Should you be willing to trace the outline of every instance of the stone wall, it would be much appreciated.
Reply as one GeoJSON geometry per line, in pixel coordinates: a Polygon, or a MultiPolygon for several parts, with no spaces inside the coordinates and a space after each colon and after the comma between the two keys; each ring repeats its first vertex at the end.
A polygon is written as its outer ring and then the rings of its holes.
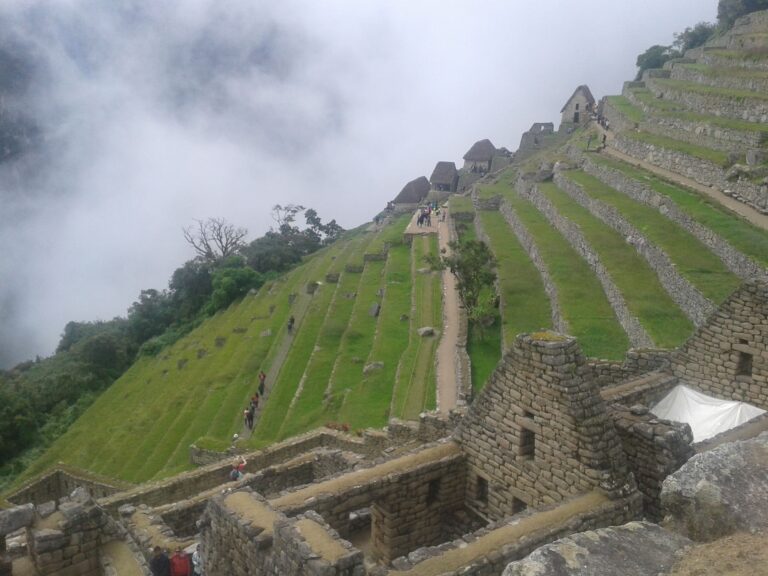
{"type": "Polygon", "coordinates": [[[730,67],[758,71],[768,71],[768,60],[757,58],[752,59],[746,58],[730,58],[724,57],[711,50],[704,49],[698,59],[698,61],[709,66],[716,67],[730,67]]]}
{"type": "Polygon", "coordinates": [[[350,514],[364,508],[372,507],[373,556],[383,558],[391,558],[423,545],[435,543],[435,530],[445,525],[434,518],[455,511],[463,501],[465,474],[464,457],[456,443],[446,442],[369,468],[357,470],[271,499],[270,506],[290,517],[312,510],[320,514],[328,524],[345,537],[350,533],[350,514]],[[423,515],[413,515],[414,510],[423,511],[423,515]]]}
{"type": "Polygon", "coordinates": [[[672,371],[683,383],[702,392],[719,398],[743,401],[768,410],[768,280],[750,280],[730,296],[709,322],[697,330],[672,360],[672,371]]]}
{"type": "Polygon", "coordinates": [[[700,326],[715,310],[716,306],[678,272],[675,265],[664,252],[649,240],[623,217],[617,209],[589,196],[580,185],[569,178],[561,170],[556,170],[554,180],[558,187],[594,216],[622,235],[646,261],[656,274],[660,282],[672,299],[695,325],[700,326]]]}
{"type": "MultiPolygon", "coordinates": [[[[501,205],[500,212],[535,266],[541,276],[545,292],[549,298],[553,328],[558,332],[569,333],[569,327],[563,316],[560,308],[557,288],[549,273],[549,269],[540,254],[533,238],[510,204],[506,200],[501,205]]],[[[504,350],[512,343],[504,342],[504,350]]]]}
{"type": "Polygon", "coordinates": [[[637,123],[628,119],[618,110],[612,105],[610,100],[606,99],[603,109],[603,116],[608,121],[610,129],[615,132],[620,131],[636,129],[637,127],[637,123]]]}
{"type": "Polygon", "coordinates": [[[757,148],[763,145],[767,134],[763,132],[743,130],[737,130],[705,122],[707,121],[694,122],[670,116],[650,116],[638,126],[642,130],[675,139],[688,142],[692,144],[726,152],[731,152],[735,150],[757,148]]]}
{"type": "Polygon", "coordinates": [[[593,270],[598,278],[619,322],[627,334],[632,347],[643,348],[653,347],[654,343],[637,318],[630,313],[622,294],[599,259],[596,253],[583,235],[579,227],[568,219],[560,215],[548,199],[540,192],[536,186],[526,186],[519,181],[517,187],[518,192],[533,203],[536,208],[540,210],[551,224],[568,240],[571,245],[587,262],[593,270]]]}
{"type": "Polygon", "coordinates": [[[711,93],[704,93],[692,92],[648,78],[645,82],[646,86],[658,97],[684,104],[688,108],[699,113],[716,116],[722,116],[739,120],[764,123],[768,121],[768,101],[758,97],[749,97],[739,98],[711,93]]]}
{"type": "Polygon", "coordinates": [[[612,405],[610,411],[618,434],[621,440],[623,449],[635,478],[639,490],[643,495],[643,512],[649,518],[657,522],[662,516],[660,496],[663,481],[667,476],[680,468],[693,454],[692,442],[693,438],[691,430],[688,424],[657,419],[643,407],[628,408],[620,405],[612,405]]]}
{"type": "Polygon", "coordinates": [[[436,547],[419,549],[405,558],[398,558],[392,563],[396,570],[377,569],[376,576],[433,576],[437,574],[460,574],[464,576],[498,576],[509,562],[522,558],[540,546],[581,530],[618,525],[637,517],[642,507],[642,495],[636,491],[629,497],[597,503],[586,511],[575,513],[566,510],[577,499],[568,499],[562,503],[552,504],[517,514],[513,520],[506,518],[453,541],[436,547]],[[524,529],[526,522],[549,514],[558,515],[560,520],[552,522],[540,521],[528,530],[524,529]],[[516,526],[524,527],[520,534],[513,534],[516,526]]]}
{"type": "Polygon", "coordinates": [[[204,515],[201,547],[205,572],[208,576],[248,576],[256,574],[289,574],[299,576],[362,576],[364,572],[362,554],[332,531],[319,516],[311,512],[297,518],[289,519],[275,510],[258,494],[246,491],[217,496],[209,504],[204,515]]]}
{"type": "Polygon", "coordinates": [[[768,77],[747,76],[727,73],[721,74],[709,74],[683,64],[673,66],[671,72],[671,77],[674,79],[713,87],[743,91],[764,93],[768,92],[768,77]]]}
{"type": "Polygon", "coordinates": [[[482,395],[472,406],[454,435],[466,453],[469,472],[467,501],[475,511],[493,521],[527,508],[563,500],[572,495],[589,491],[599,486],[616,495],[634,489],[613,424],[606,412],[597,384],[590,380],[584,357],[574,339],[552,333],[519,336],[490,378],[482,395]]]}
{"type": "Polygon", "coordinates": [[[725,177],[725,171],[720,167],[710,162],[676,151],[637,141],[619,134],[612,141],[612,146],[623,153],[662,168],[692,179],[700,184],[708,186],[712,185],[719,189],[725,194],[733,197],[749,205],[763,213],[768,213],[768,192],[765,185],[759,185],[743,179],[736,181],[728,181],[725,177]]]}
{"type": "Polygon", "coordinates": [[[599,387],[603,388],[621,383],[632,377],[667,367],[669,363],[670,351],[659,349],[630,349],[622,362],[594,359],[589,359],[587,366],[590,372],[589,378],[596,382],[599,387]]]}
{"type": "Polygon", "coordinates": [[[609,186],[637,201],[656,208],[661,214],[679,225],[692,234],[721,259],[728,269],[743,279],[759,276],[765,277],[768,273],[762,266],[736,249],[724,239],[714,232],[699,223],[682,210],[669,198],[655,191],[649,186],[637,180],[630,178],[619,171],[591,160],[588,155],[581,155],[582,167],[586,172],[596,177],[609,186]]]}
{"type": "Polygon", "coordinates": [[[30,481],[8,496],[7,500],[13,503],[22,504],[27,503],[40,504],[65,498],[78,488],[85,488],[93,497],[98,498],[106,497],[124,490],[130,485],[124,482],[117,481],[97,480],[86,473],[79,474],[73,470],[59,466],[41,477],[30,481]]]}

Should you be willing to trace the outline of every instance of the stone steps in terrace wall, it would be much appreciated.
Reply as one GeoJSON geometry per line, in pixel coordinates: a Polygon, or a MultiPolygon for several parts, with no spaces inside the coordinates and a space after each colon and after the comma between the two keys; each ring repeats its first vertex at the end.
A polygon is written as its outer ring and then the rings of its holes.
{"type": "Polygon", "coordinates": [[[578,225],[558,213],[556,209],[548,199],[531,183],[519,179],[515,188],[521,196],[530,201],[565,238],[578,253],[586,260],[597,276],[620,324],[625,331],[632,346],[636,348],[645,348],[654,347],[654,342],[636,317],[630,313],[622,294],[609,273],[600,261],[598,256],[584,236],[578,225]]]}
{"type": "Polygon", "coordinates": [[[715,116],[722,116],[738,120],[764,123],[768,123],[768,100],[758,97],[738,97],[721,93],[702,94],[686,90],[684,86],[676,86],[664,83],[664,79],[652,78],[648,77],[645,81],[646,86],[658,97],[680,103],[692,111],[715,116]]]}
{"type": "Polygon", "coordinates": [[[651,242],[635,227],[631,224],[614,208],[589,196],[580,185],[563,175],[562,171],[556,171],[554,179],[556,185],[570,197],[602,222],[622,235],[646,261],[656,274],[661,284],[675,303],[696,326],[702,325],[711,314],[716,310],[716,306],[685,278],[678,271],[675,265],[663,250],[651,242]]]}
{"type": "Polygon", "coordinates": [[[587,154],[577,154],[575,160],[579,161],[583,170],[617,191],[635,200],[658,210],[660,214],[671,220],[693,235],[719,257],[730,271],[745,280],[752,277],[768,277],[768,270],[735,248],[726,240],[710,229],[699,223],[683,211],[669,198],[657,192],[647,185],[625,175],[619,171],[591,160],[587,154]]]}
{"type": "Polygon", "coordinates": [[[755,183],[742,179],[735,181],[730,181],[725,178],[726,171],[712,162],[691,156],[682,152],[661,147],[632,139],[621,134],[617,134],[611,141],[610,145],[620,152],[631,157],[691,179],[700,184],[706,186],[714,187],[729,196],[753,208],[762,214],[768,214],[768,186],[755,183]]]}

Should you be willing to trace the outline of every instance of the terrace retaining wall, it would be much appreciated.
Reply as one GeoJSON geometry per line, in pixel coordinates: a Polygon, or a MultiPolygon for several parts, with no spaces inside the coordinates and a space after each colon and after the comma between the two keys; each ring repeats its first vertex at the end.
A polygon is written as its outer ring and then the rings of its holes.
{"type": "Polygon", "coordinates": [[[686,315],[698,327],[715,311],[716,306],[678,272],[677,268],[664,251],[651,242],[636,228],[632,225],[614,208],[589,196],[580,185],[567,177],[560,170],[556,170],[554,180],[558,187],[594,216],[622,235],[648,263],[669,295],[686,315]]]}
{"type": "Polygon", "coordinates": [[[699,223],[683,211],[669,198],[655,191],[649,186],[625,175],[620,171],[593,161],[588,155],[579,155],[583,170],[596,177],[609,186],[637,201],[655,208],[664,216],[676,223],[696,237],[723,261],[727,268],[742,279],[747,279],[751,277],[766,277],[768,273],[766,269],[738,250],[716,233],[699,223]]]}

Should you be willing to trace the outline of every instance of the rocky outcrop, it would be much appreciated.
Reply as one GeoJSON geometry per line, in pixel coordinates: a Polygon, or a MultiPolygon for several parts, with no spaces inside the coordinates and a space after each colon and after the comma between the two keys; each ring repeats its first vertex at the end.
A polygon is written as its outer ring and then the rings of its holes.
{"type": "Polygon", "coordinates": [[[665,573],[676,561],[681,550],[693,543],[688,538],[667,531],[657,525],[645,522],[632,522],[622,526],[600,529],[576,534],[541,547],[522,560],[509,564],[502,576],[587,576],[654,576],[665,573]]]}
{"type": "Polygon", "coordinates": [[[768,477],[765,472],[765,463],[768,458],[768,433],[764,433],[756,438],[720,446],[708,452],[696,455],[677,471],[664,481],[661,496],[662,507],[667,517],[665,521],[666,526],[699,541],[711,541],[738,531],[758,531],[768,528],[768,477]]]}

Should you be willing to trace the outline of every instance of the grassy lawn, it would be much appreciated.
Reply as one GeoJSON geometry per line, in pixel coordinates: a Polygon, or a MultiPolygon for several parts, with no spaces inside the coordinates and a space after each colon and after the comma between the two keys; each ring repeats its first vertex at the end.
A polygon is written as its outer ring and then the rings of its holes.
{"type": "MultiPolygon", "coordinates": [[[[366,363],[383,362],[383,368],[362,376],[351,394],[347,396],[339,417],[340,421],[349,422],[354,428],[377,427],[385,426],[389,418],[400,359],[408,345],[409,331],[409,322],[400,318],[411,315],[411,247],[401,243],[390,249],[387,264],[384,273],[385,290],[381,305],[374,341],[366,363]]],[[[423,402],[418,408],[423,411],[423,402]]],[[[420,238],[414,238],[414,242],[418,242],[420,238]]]]}
{"type": "Polygon", "coordinates": [[[622,172],[625,176],[642,182],[658,193],[669,198],[684,212],[696,221],[719,235],[730,243],[733,247],[752,258],[764,266],[768,266],[768,232],[754,226],[744,219],[730,211],[714,199],[694,191],[670,183],[649,172],[620,161],[602,156],[594,156],[593,161],[622,172]]]}
{"type": "Polygon", "coordinates": [[[628,338],[618,321],[598,279],[586,261],[575,251],[561,234],[551,226],[544,217],[532,204],[511,193],[509,201],[533,238],[557,288],[560,309],[570,328],[569,332],[578,338],[584,354],[594,358],[621,359],[629,347],[628,338]]]}
{"type": "MultiPolygon", "coordinates": [[[[657,345],[666,348],[672,348],[682,343],[693,332],[693,325],[677,306],[661,285],[656,275],[644,259],[626,242],[622,236],[605,225],[572,200],[552,183],[541,186],[542,192],[550,199],[561,214],[579,225],[585,237],[623,295],[630,312],[635,315],[657,345]]],[[[589,292],[584,297],[589,298],[589,292]]]]}
{"type": "Polygon", "coordinates": [[[719,116],[701,114],[684,109],[681,105],[672,101],[657,98],[647,89],[633,89],[632,91],[636,98],[654,110],[654,115],[658,115],[663,117],[676,118],[693,123],[702,123],[739,131],[768,133],[768,126],[760,123],[754,123],[736,119],[719,116]]]}
{"type": "Polygon", "coordinates": [[[735,60],[749,60],[756,61],[768,59],[768,50],[761,51],[757,50],[746,51],[728,50],[714,50],[709,53],[721,58],[735,60]]]}
{"type": "Polygon", "coordinates": [[[609,96],[608,100],[612,107],[622,114],[627,120],[638,123],[645,121],[645,115],[643,111],[635,106],[624,96],[609,96]]]}
{"type": "Polygon", "coordinates": [[[108,476],[137,482],[164,476],[189,467],[187,448],[194,435],[215,436],[213,440],[228,440],[240,418],[239,406],[252,390],[253,379],[275,338],[259,336],[267,329],[277,333],[286,320],[289,310],[286,294],[300,289],[339,248],[332,248],[275,282],[282,289],[270,292],[271,283],[263,287],[257,295],[250,296],[208,320],[188,335],[152,358],[141,358],[91,406],[81,418],[26,472],[25,477],[37,473],[58,461],[96,471],[108,476]],[[219,434],[217,422],[227,423],[219,434]],[[109,434],[99,433],[105,426],[109,426],[109,434]],[[231,400],[232,413],[225,409],[231,400]]]}
{"type": "MultiPolygon", "coordinates": [[[[504,343],[511,344],[518,334],[531,332],[551,327],[551,311],[549,302],[539,273],[500,213],[496,212],[482,212],[480,215],[483,227],[490,240],[490,246],[497,260],[497,270],[499,290],[501,298],[501,331],[504,343]]],[[[511,188],[499,186],[504,190],[506,197],[510,194],[511,188]]]]}
{"type": "Polygon", "coordinates": [[[690,63],[686,64],[676,64],[678,66],[698,72],[704,75],[716,78],[727,77],[733,77],[751,79],[768,79],[768,72],[758,70],[754,70],[739,68],[731,68],[713,67],[705,64],[695,63],[690,63]]]}
{"type": "Polygon", "coordinates": [[[435,354],[438,342],[438,337],[420,337],[417,332],[418,328],[425,326],[442,327],[441,277],[439,272],[417,272],[427,266],[423,258],[429,254],[437,254],[437,238],[433,235],[420,237],[415,237],[411,248],[412,276],[412,291],[409,296],[412,304],[409,311],[410,321],[408,325],[407,347],[402,354],[397,372],[395,388],[392,399],[392,415],[404,419],[415,418],[422,410],[434,408],[436,401],[436,387],[435,354]]]}
{"type": "Polygon", "coordinates": [[[472,203],[472,199],[468,196],[452,195],[449,200],[449,211],[452,213],[461,213],[463,212],[474,213],[474,207],[472,203]]]}
{"type": "Polygon", "coordinates": [[[686,142],[647,132],[637,131],[626,131],[621,134],[630,139],[667,149],[683,153],[693,157],[708,161],[721,167],[727,166],[728,161],[728,154],[725,152],[699,146],[686,142]]]}
{"type": "Polygon", "coordinates": [[[474,394],[481,392],[485,386],[489,377],[496,367],[502,355],[501,322],[497,319],[492,326],[485,328],[481,331],[477,326],[472,326],[468,334],[467,350],[471,360],[471,380],[474,394]]]}
{"type": "Polygon", "coordinates": [[[611,188],[596,178],[581,171],[566,171],[564,175],[580,185],[589,196],[613,207],[652,242],[667,254],[679,272],[708,298],[717,303],[722,302],[740,283],[740,279],[726,268],[723,262],[695,237],[651,207],[635,201],[611,188]]]}
{"type": "Polygon", "coordinates": [[[739,101],[750,100],[768,100],[768,94],[758,91],[749,91],[709,86],[680,80],[670,79],[654,79],[654,83],[658,83],[658,85],[673,90],[698,94],[727,98],[739,101]]]}

